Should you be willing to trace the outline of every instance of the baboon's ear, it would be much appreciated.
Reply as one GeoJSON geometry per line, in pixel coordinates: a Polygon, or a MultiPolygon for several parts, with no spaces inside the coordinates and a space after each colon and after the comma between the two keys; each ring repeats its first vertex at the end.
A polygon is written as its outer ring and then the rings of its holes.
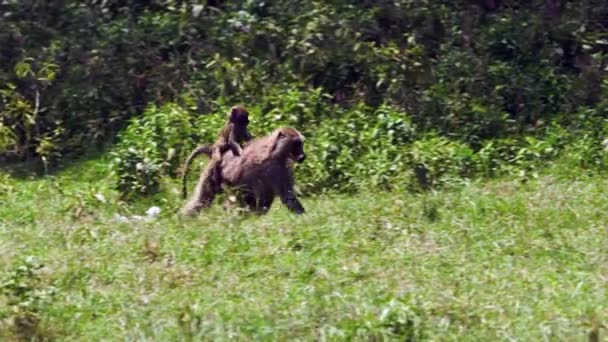
{"type": "Polygon", "coordinates": [[[236,107],[232,107],[229,112],[228,117],[231,122],[235,121],[237,118],[237,109],[236,107]]]}
{"type": "Polygon", "coordinates": [[[270,151],[271,153],[274,152],[277,146],[278,142],[281,137],[284,137],[284,133],[280,130],[273,134],[272,143],[270,151]]]}

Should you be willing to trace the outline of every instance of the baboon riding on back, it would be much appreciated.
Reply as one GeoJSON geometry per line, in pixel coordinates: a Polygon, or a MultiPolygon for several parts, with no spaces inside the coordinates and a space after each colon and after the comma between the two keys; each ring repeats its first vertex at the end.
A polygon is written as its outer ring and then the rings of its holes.
{"type": "Polygon", "coordinates": [[[195,157],[203,153],[211,156],[211,161],[208,167],[211,179],[210,186],[219,187],[221,184],[221,160],[224,153],[229,150],[237,156],[241,154],[242,148],[240,144],[250,141],[252,138],[248,131],[247,127],[249,123],[248,112],[243,106],[235,106],[230,109],[228,115],[227,122],[221,130],[213,146],[205,145],[200,145],[189,155],[184,164],[182,178],[182,193],[184,200],[187,196],[187,187],[186,183],[188,170],[191,162],[195,157]]]}

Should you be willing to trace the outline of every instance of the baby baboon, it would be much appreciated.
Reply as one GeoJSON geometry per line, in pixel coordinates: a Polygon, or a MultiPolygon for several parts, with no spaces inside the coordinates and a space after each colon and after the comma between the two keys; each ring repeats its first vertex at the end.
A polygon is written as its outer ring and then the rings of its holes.
{"type": "Polygon", "coordinates": [[[210,164],[214,166],[209,171],[213,179],[213,185],[218,186],[221,184],[221,162],[222,156],[226,151],[231,150],[235,155],[240,156],[242,149],[241,144],[246,142],[252,139],[247,129],[249,122],[247,110],[241,106],[233,106],[228,114],[227,122],[220,132],[214,146],[200,145],[189,155],[184,164],[182,178],[182,192],[184,200],[187,196],[187,175],[189,166],[192,160],[201,153],[210,154],[212,156],[210,164]]]}
{"type": "MultiPolygon", "coordinates": [[[[238,188],[241,193],[240,199],[253,211],[259,213],[264,213],[268,211],[277,194],[281,200],[293,213],[300,214],[306,212],[295,195],[293,175],[290,165],[290,160],[300,163],[304,161],[305,155],[303,148],[304,138],[300,132],[292,128],[279,128],[270,135],[252,141],[245,148],[241,156],[237,157],[231,153],[226,153],[221,160],[221,182],[238,188]]],[[[202,208],[209,207],[218,191],[213,185],[210,165],[201,174],[193,196],[183,209],[184,215],[193,216],[199,213],[202,208]]],[[[203,153],[210,155],[208,148],[203,153]]]]}

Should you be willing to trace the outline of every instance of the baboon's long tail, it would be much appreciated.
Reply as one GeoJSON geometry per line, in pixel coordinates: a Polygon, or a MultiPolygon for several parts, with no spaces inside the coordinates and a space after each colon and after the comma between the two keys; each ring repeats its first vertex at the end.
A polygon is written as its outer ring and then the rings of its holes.
{"type": "Polygon", "coordinates": [[[212,146],[208,145],[200,145],[196,148],[195,148],[185,161],[182,170],[182,194],[184,199],[188,198],[187,197],[187,175],[190,164],[195,157],[201,154],[206,154],[209,158],[212,154],[212,146]]]}

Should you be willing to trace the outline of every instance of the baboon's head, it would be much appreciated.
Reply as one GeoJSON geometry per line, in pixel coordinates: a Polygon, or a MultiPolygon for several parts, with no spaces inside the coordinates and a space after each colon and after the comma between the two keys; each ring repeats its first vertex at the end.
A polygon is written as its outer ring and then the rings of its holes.
{"type": "Polygon", "coordinates": [[[275,131],[273,135],[272,154],[278,156],[290,159],[298,163],[300,163],[304,161],[306,157],[304,150],[304,136],[298,131],[296,129],[287,127],[288,128],[280,128],[275,131]]]}
{"type": "Polygon", "coordinates": [[[229,121],[237,125],[242,126],[246,126],[250,123],[248,118],[249,114],[248,112],[244,107],[240,106],[233,106],[230,110],[228,117],[229,121]]]}

